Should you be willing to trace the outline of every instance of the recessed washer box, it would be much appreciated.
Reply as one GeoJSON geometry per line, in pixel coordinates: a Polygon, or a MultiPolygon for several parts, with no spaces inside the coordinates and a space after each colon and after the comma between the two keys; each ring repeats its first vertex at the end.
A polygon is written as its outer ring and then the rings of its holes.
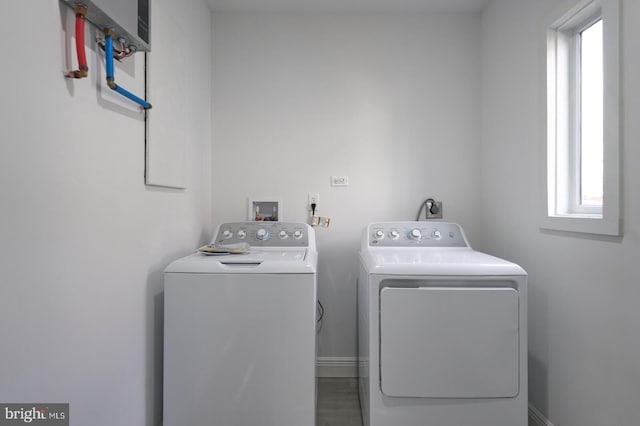
{"type": "Polygon", "coordinates": [[[120,37],[124,37],[129,45],[135,46],[138,51],[150,51],[150,0],[62,0],[72,8],[79,4],[87,6],[88,8],[87,20],[101,30],[107,28],[113,29],[116,32],[115,41],[120,37]]]}

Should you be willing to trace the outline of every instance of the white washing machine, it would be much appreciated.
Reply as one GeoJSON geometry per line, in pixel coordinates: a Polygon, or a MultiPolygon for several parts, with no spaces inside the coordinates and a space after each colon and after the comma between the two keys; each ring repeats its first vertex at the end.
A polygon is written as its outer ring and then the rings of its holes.
{"type": "Polygon", "coordinates": [[[245,242],[250,244],[250,254],[215,256],[196,253],[171,263],[165,270],[164,343],[164,426],[288,426],[315,425],[316,382],[316,285],[317,255],[314,230],[306,224],[278,222],[241,222],[223,224],[218,227],[213,242],[223,245],[245,242]]]}
{"type": "Polygon", "coordinates": [[[358,285],[359,390],[364,426],[527,426],[527,274],[519,265],[472,250],[460,225],[450,223],[404,222],[373,223],[364,230],[361,246],[358,285]]]}

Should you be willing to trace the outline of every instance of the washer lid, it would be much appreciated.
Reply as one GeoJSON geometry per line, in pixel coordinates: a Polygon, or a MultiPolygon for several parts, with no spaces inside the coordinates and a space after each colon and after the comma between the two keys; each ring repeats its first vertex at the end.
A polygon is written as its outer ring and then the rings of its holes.
{"type": "Polygon", "coordinates": [[[456,275],[465,276],[470,275],[493,276],[527,276],[526,272],[517,264],[468,248],[433,248],[429,247],[416,249],[406,248],[371,248],[359,254],[368,272],[372,274],[397,275],[445,275],[449,276],[456,275]]]}
{"type": "Polygon", "coordinates": [[[165,269],[165,273],[275,273],[279,274],[286,273],[315,273],[317,265],[317,252],[304,248],[258,248],[252,247],[250,253],[239,255],[207,255],[199,253],[195,253],[173,262],[165,269]]]}

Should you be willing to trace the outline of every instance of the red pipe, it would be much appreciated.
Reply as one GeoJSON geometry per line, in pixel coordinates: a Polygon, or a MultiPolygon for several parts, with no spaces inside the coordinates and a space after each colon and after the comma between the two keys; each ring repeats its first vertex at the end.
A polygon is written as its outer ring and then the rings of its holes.
{"type": "Polygon", "coordinates": [[[88,10],[87,6],[78,4],[74,9],[76,15],[75,28],[76,44],[76,48],[78,60],[78,70],[71,71],[65,75],[65,77],[78,79],[88,77],[88,67],[85,50],[85,21],[88,10]]]}

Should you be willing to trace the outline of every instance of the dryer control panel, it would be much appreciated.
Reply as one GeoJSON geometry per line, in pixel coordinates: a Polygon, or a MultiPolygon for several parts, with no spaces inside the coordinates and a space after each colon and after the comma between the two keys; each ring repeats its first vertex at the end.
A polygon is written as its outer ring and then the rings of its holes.
{"type": "Polygon", "coordinates": [[[280,222],[234,222],[221,224],[218,228],[213,242],[219,244],[224,245],[245,242],[254,247],[308,247],[310,242],[310,233],[314,231],[307,225],[302,223],[280,222]]]}
{"type": "Polygon", "coordinates": [[[470,247],[462,229],[458,224],[441,222],[385,222],[370,224],[367,228],[367,239],[369,247],[470,247]]]}

